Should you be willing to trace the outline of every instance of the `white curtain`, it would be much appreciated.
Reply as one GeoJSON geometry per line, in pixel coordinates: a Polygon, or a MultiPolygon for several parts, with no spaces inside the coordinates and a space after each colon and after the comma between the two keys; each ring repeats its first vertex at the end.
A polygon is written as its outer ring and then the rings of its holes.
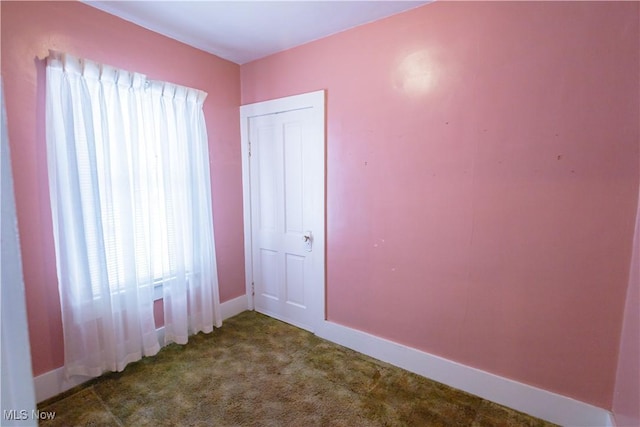
{"type": "Polygon", "coordinates": [[[128,363],[159,351],[153,312],[154,293],[162,287],[165,326],[165,342],[187,343],[188,335],[202,331],[208,333],[221,324],[215,257],[207,138],[202,107],[206,93],[168,83],[148,81],[145,76],[51,51],[47,61],[46,88],[47,151],[55,245],[65,344],[65,370],[67,375],[97,376],[106,371],[121,371],[128,363]]]}

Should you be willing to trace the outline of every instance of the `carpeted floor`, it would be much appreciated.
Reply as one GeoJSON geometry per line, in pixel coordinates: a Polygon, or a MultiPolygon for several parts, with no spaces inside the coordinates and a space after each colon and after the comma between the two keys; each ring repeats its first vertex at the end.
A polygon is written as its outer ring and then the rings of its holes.
{"type": "Polygon", "coordinates": [[[255,312],[246,312],[225,321],[223,327],[208,335],[198,334],[185,346],[168,345],[159,354],[129,365],[123,373],[109,374],[40,404],[38,410],[56,412],[54,420],[42,422],[41,426],[347,426],[550,426],[550,424],[432,381],[318,338],[312,334],[255,312]]]}

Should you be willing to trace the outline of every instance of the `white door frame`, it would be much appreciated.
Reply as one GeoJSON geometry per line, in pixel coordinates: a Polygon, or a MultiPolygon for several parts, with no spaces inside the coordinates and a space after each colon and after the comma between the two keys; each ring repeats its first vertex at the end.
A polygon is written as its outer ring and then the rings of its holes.
{"type": "MultiPolygon", "coordinates": [[[[248,309],[254,310],[252,251],[252,229],[250,179],[250,162],[249,119],[253,117],[296,110],[312,108],[312,126],[314,130],[314,138],[318,138],[317,142],[322,144],[322,152],[326,154],[325,131],[325,90],[313,92],[240,106],[241,144],[243,195],[244,237],[245,259],[245,278],[248,309]]],[[[321,159],[322,165],[322,190],[323,194],[321,207],[324,220],[322,230],[314,230],[314,251],[322,256],[316,257],[322,264],[321,277],[315,277],[314,295],[318,300],[313,317],[313,326],[314,331],[321,326],[326,317],[325,310],[326,286],[325,276],[326,270],[325,234],[326,222],[326,168],[325,156],[321,159]]]]}
{"type": "Polygon", "coordinates": [[[3,84],[0,77],[0,130],[0,285],[1,341],[0,339],[1,405],[0,424],[4,421],[11,425],[38,426],[38,419],[31,416],[36,407],[27,317],[26,301],[18,230],[13,177],[8,136],[3,84]],[[6,416],[12,411],[14,423],[6,416]]]}

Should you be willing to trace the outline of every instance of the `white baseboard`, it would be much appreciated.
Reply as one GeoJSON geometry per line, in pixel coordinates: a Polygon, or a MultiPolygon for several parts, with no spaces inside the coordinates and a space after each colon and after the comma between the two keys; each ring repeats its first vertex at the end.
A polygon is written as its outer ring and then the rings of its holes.
{"type": "Polygon", "coordinates": [[[34,378],[34,383],[36,398],[36,402],[39,403],[49,398],[57,395],[91,379],[91,377],[78,376],[74,376],[67,381],[64,376],[64,369],[62,367],[49,371],[34,378]]]}
{"type": "Polygon", "coordinates": [[[467,366],[378,337],[325,320],[316,330],[316,334],[320,337],[428,378],[516,410],[560,425],[572,426],[616,427],[611,413],[603,409],[554,393],[467,366]]]}
{"type": "MultiPolygon", "coordinates": [[[[40,402],[57,395],[74,387],[92,379],[92,377],[74,376],[68,380],[65,379],[63,366],[40,375],[34,378],[34,382],[36,398],[36,402],[40,402]]],[[[248,301],[246,295],[238,297],[220,304],[220,308],[223,321],[240,313],[248,309],[248,301]]],[[[157,331],[160,342],[164,343],[164,327],[159,327],[157,331]]]]}
{"type": "Polygon", "coordinates": [[[221,312],[222,317],[223,321],[229,318],[248,310],[249,306],[248,299],[246,295],[242,295],[233,299],[220,304],[221,312]]]}

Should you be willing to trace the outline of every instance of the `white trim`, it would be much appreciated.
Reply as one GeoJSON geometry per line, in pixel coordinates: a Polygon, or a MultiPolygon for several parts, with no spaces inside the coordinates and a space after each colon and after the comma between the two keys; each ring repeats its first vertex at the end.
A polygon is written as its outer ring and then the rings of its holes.
{"type": "MultiPolygon", "coordinates": [[[[34,378],[35,392],[36,402],[40,402],[57,395],[92,379],[92,377],[78,376],[73,376],[68,382],[64,377],[64,368],[61,367],[42,374],[34,378]]],[[[247,298],[245,294],[238,297],[220,304],[222,319],[225,320],[247,310],[247,298]]],[[[160,342],[164,343],[164,327],[161,327],[156,330],[160,342]]]]}
{"type": "Polygon", "coordinates": [[[249,143],[249,122],[243,107],[240,107],[241,118],[240,122],[241,126],[241,159],[242,173],[243,195],[243,214],[244,236],[245,262],[245,283],[248,308],[254,310],[253,291],[253,278],[251,232],[252,225],[251,220],[251,197],[250,190],[249,143]]]}
{"type": "Polygon", "coordinates": [[[34,378],[36,397],[36,401],[39,403],[49,398],[57,395],[91,379],[90,377],[78,376],[74,376],[68,381],[65,380],[64,375],[64,368],[62,367],[49,371],[34,378]]]}
{"type": "MultiPolygon", "coordinates": [[[[258,116],[284,112],[308,108],[320,108],[324,107],[325,93],[324,89],[319,91],[311,92],[270,100],[240,106],[241,119],[245,119],[258,116]]],[[[248,127],[246,123],[240,125],[247,131],[248,127]]],[[[324,109],[322,113],[324,116],[324,109]]]]}
{"type": "Polygon", "coordinates": [[[4,97],[4,86],[0,77],[0,250],[0,326],[1,330],[0,349],[1,395],[0,404],[1,415],[0,421],[1,425],[37,426],[37,419],[29,416],[36,407],[32,372],[25,292],[16,209],[13,178],[7,127],[7,121],[4,97]],[[12,418],[7,411],[15,411],[12,418]]]}
{"type": "MultiPolygon", "coordinates": [[[[249,119],[253,117],[302,109],[311,108],[314,116],[312,120],[322,141],[322,151],[326,154],[325,115],[325,90],[317,91],[244,105],[240,107],[241,143],[243,198],[244,241],[245,255],[245,279],[249,310],[255,309],[253,294],[252,235],[250,177],[250,167],[249,160],[250,152],[249,129],[249,119]]],[[[322,254],[321,260],[322,268],[314,269],[318,276],[313,278],[319,283],[314,288],[315,295],[314,300],[318,304],[314,308],[312,332],[325,320],[326,281],[325,276],[326,255],[325,250],[326,205],[324,195],[318,210],[322,211],[324,220],[322,230],[313,230],[316,238],[314,245],[317,251],[322,254]]],[[[323,155],[321,169],[323,174],[322,179],[322,193],[326,196],[326,164],[325,159],[323,155]]],[[[309,324],[302,327],[309,330],[309,324]]]]}
{"type": "Polygon", "coordinates": [[[245,294],[220,304],[221,314],[223,320],[225,320],[243,312],[249,310],[247,297],[245,294]]]}
{"type": "Polygon", "coordinates": [[[575,426],[615,427],[611,413],[603,409],[561,395],[512,380],[424,352],[363,332],[325,320],[316,332],[318,336],[351,349],[423,376],[505,406],[560,425],[575,426]]]}
{"type": "MultiPolygon", "coordinates": [[[[615,414],[611,413],[609,415],[609,421],[607,425],[604,427],[617,427],[618,425],[615,418],[615,414]]],[[[619,426],[622,427],[624,426],[619,426]]]]}

